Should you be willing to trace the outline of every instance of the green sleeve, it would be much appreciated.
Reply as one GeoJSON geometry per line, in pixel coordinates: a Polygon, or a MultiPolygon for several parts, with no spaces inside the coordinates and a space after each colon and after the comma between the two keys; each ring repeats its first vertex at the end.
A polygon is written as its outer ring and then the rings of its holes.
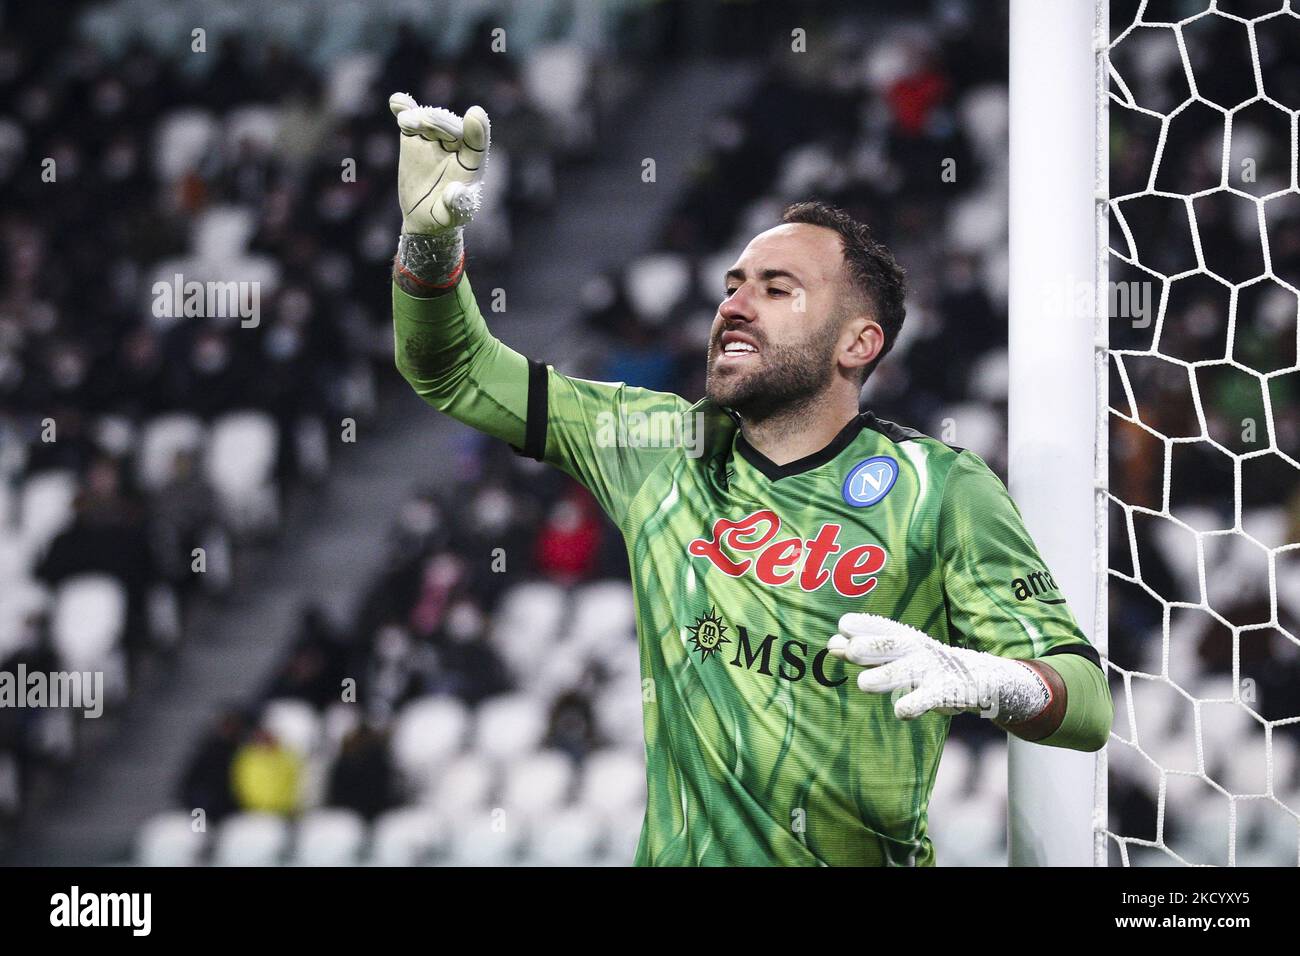
{"type": "Polygon", "coordinates": [[[1097,652],[1086,639],[1049,569],[1044,563],[1004,485],[978,455],[965,450],[957,456],[947,476],[939,524],[939,548],[943,569],[944,593],[955,641],[979,651],[1025,660],[1040,658],[1059,673],[1066,685],[1067,709],[1061,726],[1040,744],[1092,751],[1105,744],[1113,715],[1111,696],[1097,652]]]}
{"type": "Polygon", "coordinates": [[[427,300],[411,297],[394,284],[393,297],[396,367],[424,400],[462,422],[513,445],[525,453],[559,467],[589,489],[605,511],[621,526],[630,502],[650,473],[667,458],[695,453],[699,440],[694,426],[698,418],[683,397],[615,383],[597,382],[568,376],[517,353],[492,336],[477,305],[468,278],[463,276],[453,292],[427,300]]]}
{"type": "Polygon", "coordinates": [[[528,360],[491,335],[477,306],[468,278],[463,276],[453,291],[433,298],[412,298],[394,283],[392,289],[396,367],[418,395],[435,408],[468,425],[521,449],[525,444],[530,370],[528,360]]]}
{"type": "Polygon", "coordinates": [[[947,474],[938,528],[938,548],[942,566],[944,595],[957,641],[976,650],[1013,658],[1032,659],[1065,645],[1088,643],[1050,572],[1045,565],[1004,485],[980,457],[969,451],[959,453],[947,474]]]}
{"type": "Polygon", "coordinates": [[[1113,719],[1113,703],[1108,684],[1101,669],[1090,660],[1075,654],[1057,654],[1041,660],[1059,673],[1066,687],[1066,710],[1060,726],[1051,735],[1036,742],[1045,745],[1090,752],[1098,750],[1107,743],[1113,719]]]}

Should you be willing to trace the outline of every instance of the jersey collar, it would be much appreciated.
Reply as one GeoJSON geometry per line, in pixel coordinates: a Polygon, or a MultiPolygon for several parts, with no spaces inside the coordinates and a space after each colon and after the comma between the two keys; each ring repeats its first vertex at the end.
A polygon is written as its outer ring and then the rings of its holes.
{"type": "Polygon", "coordinates": [[[739,454],[769,480],[774,481],[800,474],[816,468],[830,461],[851,444],[858,435],[875,417],[870,411],[860,413],[850,420],[828,444],[816,452],[780,466],[754,448],[741,433],[737,432],[736,447],[739,454]]]}

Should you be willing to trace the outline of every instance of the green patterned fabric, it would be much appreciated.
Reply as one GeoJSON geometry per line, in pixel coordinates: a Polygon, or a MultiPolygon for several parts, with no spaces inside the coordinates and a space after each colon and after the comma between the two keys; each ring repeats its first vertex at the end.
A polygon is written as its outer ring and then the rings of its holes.
{"type": "MultiPolygon", "coordinates": [[[[632,571],[642,675],[648,797],[637,865],[934,865],[926,811],[951,717],[931,713],[908,723],[895,718],[889,695],[864,694],[854,684],[859,668],[829,656],[825,648],[842,614],[852,611],[885,615],[925,631],[938,640],[1025,660],[1087,643],[1000,481],[978,456],[863,413],[823,453],[779,469],[746,444],[731,416],[714,405],[614,383],[579,380],[547,368],[545,459],[587,486],[624,535],[632,571]]],[[[453,295],[418,301],[393,288],[398,367],[427,402],[517,447],[523,447],[529,405],[527,360],[489,335],[466,279],[453,295]]],[[[1106,681],[1082,677],[1070,667],[1071,724],[1045,743],[1096,750],[1110,726],[1106,681]]]]}

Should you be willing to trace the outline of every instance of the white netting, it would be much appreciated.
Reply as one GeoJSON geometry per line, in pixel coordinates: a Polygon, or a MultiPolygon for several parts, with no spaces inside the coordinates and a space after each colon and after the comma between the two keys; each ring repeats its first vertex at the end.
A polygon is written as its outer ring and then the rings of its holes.
{"type": "Polygon", "coordinates": [[[1116,717],[1108,754],[1106,854],[1109,864],[1297,864],[1300,853],[1300,653],[1300,375],[1297,353],[1300,271],[1300,193],[1296,181],[1297,123],[1300,107],[1300,16],[1281,0],[1111,0],[1109,46],[1110,196],[1109,461],[1108,657],[1116,717]]]}

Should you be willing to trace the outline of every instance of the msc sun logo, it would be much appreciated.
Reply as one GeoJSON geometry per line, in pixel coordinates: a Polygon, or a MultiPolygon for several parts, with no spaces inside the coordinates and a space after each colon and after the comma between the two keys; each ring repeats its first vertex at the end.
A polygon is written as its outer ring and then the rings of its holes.
{"type": "Polygon", "coordinates": [[[696,620],[689,628],[690,632],[688,638],[695,650],[699,651],[703,661],[719,651],[722,645],[731,642],[725,635],[727,628],[713,607],[709,612],[696,620]]]}

